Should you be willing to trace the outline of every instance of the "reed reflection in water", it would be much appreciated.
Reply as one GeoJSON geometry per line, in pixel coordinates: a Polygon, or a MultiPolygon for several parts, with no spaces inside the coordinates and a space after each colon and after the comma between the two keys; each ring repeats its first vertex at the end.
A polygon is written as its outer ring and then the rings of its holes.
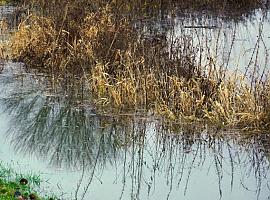
{"type": "Polygon", "coordinates": [[[166,42],[168,45],[170,56],[172,58],[177,57],[177,47],[175,50],[176,43],[184,36],[189,43],[183,43],[182,47],[186,45],[195,48],[191,51],[196,54],[195,66],[200,66],[203,71],[206,66],[206,70],[213,70],[210,68],[218,69],[219,73],[217,76],[221,78],[227,73],[236,70],[246,75],[250,75],[252,69],[256,69],[255,71],[259,74],[267,72],[269,64],[269,38],[265,33],[269,32],[270,28],[269,19],[269,10],[254,10],[252,15],[244,17],[240,21],[239,19],[209,15],[209,13],[197,12],[195,16],[190,13],[183,15],[180,13],[169,12],[163,15],[159,18],[140,20],[135,23],[135,27],[140,31],[141,37],[151,41],[149,38],[154,38],[153,47],[157,42],[162,43],[166,42]]]}
{"type": "Polygon", "coordinates": [[[62,97],[51,95],[45,95],[37,89],[17,92],[1,100],[5,110],[12,115],[11,128],[8,133],[16,152],[23,152],[26,156],[30,154],[39,157],[45,162],[49,162],[51,166],[66,169],[77,169],[82,177],[74,181],[76,182],[73,193],[75,199],[173,199],[181,197],[191,199],[205,198],[212,199],[250,198],[267,199],[269,194],[269,133],[263,133],[257,134],[253,133],[245,134],[238,131],[224,131],[211,129],[205,125],[177,124],[171,124],[160,119],[153,119],[134,114],[124,114],[117,116],[113,116],[98,114],[93,107],[81,104],[79,100],[72,96],[62,97]]]}

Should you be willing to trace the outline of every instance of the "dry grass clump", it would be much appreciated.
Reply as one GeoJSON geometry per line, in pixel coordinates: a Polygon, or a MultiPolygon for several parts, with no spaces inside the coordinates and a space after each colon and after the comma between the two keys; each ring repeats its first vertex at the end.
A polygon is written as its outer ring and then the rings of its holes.
{"type": "Polygon", "coordinates": [[[94,60],[105,63],[114,63],[121,58],[119,58],[129,47],[135,43],[137,38],[135,33],[132,29],[129,23],[126,18],[116,19],[112,12],[110,7],[107,6],[103,9],[101,9],[97,12],[93,12],[89,14],[85,17],[83,25],[80,29],[80,36],[86,52],[87,52],[87,55],[92,55],[94,60]]]}
{"type": "MultiPolygon", "coordinates": [[[[14,35],[11,40],[11,45],[12,57],[16,58],[16,59],[24,62],[28,65],[37,66],[35,67],[43,66],[47,65],[49,62],[53,62],[52,59],[56,60],[59,55],[62,57],[63,51],[59,46],[60,37],[64,33],[58,33],[55,29],[54,22],[48,18],[44,18],[36,16],[29,16],[26,20],[22,22],[17,31],[14,35]]],[[[60,64],[54,62],[56,66],[60,64]]]]}
{"type": "Polygon", "coordinates": [[[229,125],[230,126],[243,128],[247,129],[254,128],[262,129],[260,128],[269,128],[269,106],[270,100],[269,85],[268,81],[264,83],[258,83],[255,88],[252,88],[245,77],[237,76],[230,77],[226,82],[222,83],[216,93],[217,98],[211,101],[211,110],[205,111],[205,117],[215,124],[229,125]]]}
{"type": "Polygon", "coordinates": [[[137,60],[132,57],[132,52],[127,52],[125,57],[122,57],[121,63],[126,67],[120,70],[116,70],[115,75],[107,74],[107,65],[98,64],[92,74],[89,75],[90,85],[95,102],[102,109],[117,108],[125,112],[124,110],[139,110],[152,111],[157,115],[176,122],[187,121],[191,122],[204,121],[220,127],[225,127],[249,129],[265,129],[269,128],[270,117],[269,113],[270,95],[269,80],[259,83],[251,84],[247,77],[241,75],[236,73],[228,76],[222,81],[215,76],[208,74],[208,77],[200,76],[195,76],[191,77],[165,73],[158,68],[148,69],[144,60],[137,60]]]}
{"type": "Polygon", "coordinates": [[[151,110],[157,115],[177,122],[185,120],[191,122],[204,121],[220,127],[225,127],[251,129],[265,129],[269,128],[269,105],[270,101],[269,84],[257,84],[255,92],[250,86],[244,77],[239,81],[231,77],[227,80],[223,82],[219,82],[213,79],[197,78],[188,79],[175,76],[166,76],[162,79],[156,78],[156,73],[141,74],[137,76],[132,73],[129,77],[128,72],[123,72],[123,76],[119,75],[114,82],[111,82],[110,76],[104,72],[103,66],[99,66],[91,78],[91,85],[96,101],[95,103],[101,106],[121,108],[119,109],[151,110]]]}
{"type": "Polygon", "coordinates": [[[61,26],[54,20],[49,17],[42,17],[35,15],[28,16],[20,25],[17,31],[10,40],[10,44],[12,52],[12,57],[16,60],[23,61],[28,66],[34,67],[54,68],[62,70],[79,68],[90,68],[97,62],[107,63],[108,62],[113,63],[117,60],[121,53],[121,51],[125,51],[134,39],[134,35],[125,19],[116,22],[116,20],[112,15],[109,7],[106,7],[96,12],[91,12],[87,14],[76,31],[69,32],[70,28],[74,28],[73,23],[68,27],[61,26]]]}

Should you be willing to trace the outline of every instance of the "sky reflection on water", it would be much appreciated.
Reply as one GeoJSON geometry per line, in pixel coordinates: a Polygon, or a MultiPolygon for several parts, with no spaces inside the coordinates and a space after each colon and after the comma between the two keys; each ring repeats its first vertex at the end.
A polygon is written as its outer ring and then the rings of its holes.
{"type": "MultiPolygon", "coordinates": [[[[262,199],[269,199],[269,133],[248,135],[235,131],[216,131],[204,125],[172,124],[155,119],[147,118],[136,115],[128,115],[114,116],[97,114],[92,106],[79,106],[80,99],[74,104],[73,92],[65,97],[50,95],[46,92],[47,88],[40,88],[33,75],[19,76],[12,79],[7,71],[0,78],[1,88],[5,88],[1,94],[1,110],[0,131],[1,137],[5,139],[1,142],[0,153],[1,159],[7,163],[13,162],[15,167],[24,172],[29,170],[40,171],[44,179],[49,181],[55,187],[53,192],[64,193],[64,199],[69,199],[77,194],[78,198],[85,195],[85,199],[180,199],[262,199]],[[76,190],[79,183],[80,187],[77,193],[76,190]],[[17,87],[22,84],[26,87],[17,87]]],[[[14,70],[17,64],[13,64],[14,70]]]]}

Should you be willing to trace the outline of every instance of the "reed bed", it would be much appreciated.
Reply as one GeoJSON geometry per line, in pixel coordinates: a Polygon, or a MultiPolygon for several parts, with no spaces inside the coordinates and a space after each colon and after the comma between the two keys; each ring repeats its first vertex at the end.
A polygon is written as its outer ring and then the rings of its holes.
{"type": "MultiPolygon", "coordinates": [[[[270,96],[268,79],[260,82],[253,81],[237,72],[229,73],[210,63],[205,66],[199,65],[197,47],[193,45],[192,39],[185,35],[174,39],[169,42],[166,36],[162,35],[155,37],[145,37],[133,29],[130,18],[119,14],[113,4],[122,3],[117,1],[109,5],[102,2],[73,1],[63,5],[63,1],[55,1],[49,6],[48,2],[35,0],[28,4],[33,12],[24,19],[13,36],[10,40],[11,55],[13,59],[24,62],[28,68],[37,68],[43,71],[73,73],[78,79],[83,78],[87,80],[87,85],[91,92],[92,100],[100,111],[116,109],[122,112],[129,110],[136,111],[140,110],[178,122],[185,120],[192,122],[197,121],[205,121],[220,127],[234,127],[246,129],[268,129],[270,120],[269,111],[270,96]],[[63,12],[54,12],[57,8],[62,8],[63,12]]],[[[249,1],[251,6],[255,1],[249,1]]],[[[212,1],[207,1],[211,6],[212,1]]],[[[241,5],[242,1],[236,1],[241,5]]],[[[258,80],[254,76],[252,80],[258,80]]]]}
{"type": "Polygon", "coordinates": [[[260,84],[256,85],[257,91],[252,90],[244,77],[238,80],[238,75],[230,77],[227,80],[220,83],[212,79],[198,78],[199,79],[192,78],[188,80],[174,76],[165,76],[163,80],[157,79],[154,74],[141,75],[138,77],[127,77],[125,76],[116,78],[117,82],[114,84],[110,83],[108,78],[102,73],[102,69],[91,78],[95,81],[91,84],[95,95],[96,103],[103,105],[107,105],[115,107],[125,108],[125,107],[137,109],[153,110],[155,114],[162,116],[168,119],[180,122],[184,120],[193,121],[207,121],[219,127],[244,128],[248,130],[253,129],[264,129],[269,127],[269,84],[260,84]]]}

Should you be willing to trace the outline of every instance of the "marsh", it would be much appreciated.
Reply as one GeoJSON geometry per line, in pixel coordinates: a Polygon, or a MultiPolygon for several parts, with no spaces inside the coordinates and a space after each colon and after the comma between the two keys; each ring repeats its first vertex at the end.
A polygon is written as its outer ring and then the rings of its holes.
{"type": "Polygon", "coordinates": [[[270,102],[268,53],[270,42],[267,33],[270,29],[268,9],[269,2],[247,1],[227,1],[222,4],[212,1],[136,1],[128,3],[124,1],[45,1],[34,0],[13,2],[12,5],[5,5],[0,16],[0,21],[6,21],[8,29],[1,36],[1,49],[3,61],[3,68],[0,74],[0,134],[1,138],[0,155],[3,162],[12,163],[14,168],[22,172],[35,171],[46,181],[42,183],[41,195],[51,191],[61,199],[129,199],[133,200],[194,199],[269,199],[269,158],[270,147],[269,138],[270,102]],[[11,13],[16,10],[15,6],[27,11],[15,24],[11,13]]]}

